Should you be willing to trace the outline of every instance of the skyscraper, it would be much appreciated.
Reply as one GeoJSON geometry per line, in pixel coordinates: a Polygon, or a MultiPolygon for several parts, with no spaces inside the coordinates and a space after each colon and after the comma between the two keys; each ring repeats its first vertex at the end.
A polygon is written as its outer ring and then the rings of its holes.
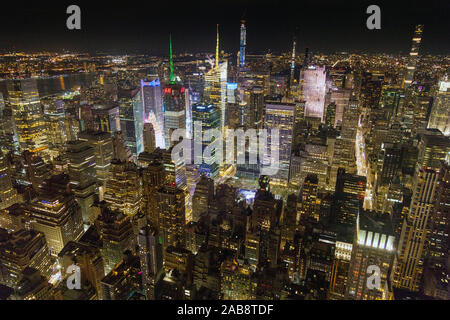
{"type": "Polygon", "coordinates": [[[7,86],[9,98],[9,101],[12,107],[16,127],[21,151],[27,150],[34,153],[43,151],[48,149],[45,132],[45,128],[36,80],[32,79],[27,79],[25,80],[16,80],[8,81],[7,86]]]}
{"type": "Polygon", "coordinates": [[[119,90],[119,103],[120,123],[121,131],[123,132],[126,145],[130,150],[134,158],[137,159],[138,155],[144,150],[143,137],[144,114],[144,110],[142,102],[142,96],[139,91],[139,88],[123,88],[119,90]]]}
{"type": "Polygon", "coordinates": [[[446,78],[443,79],[445,80],[439,81],[439,87],[434,99],[429,121],[428,124],[428,128],[435,128],[441,131],[444,135],[449,136],[450,134],[450,83],[446,78]]]}
{"type": "Polygon", "coordinates": [[[16,189],[13,187],[12,182],[10,169],[10,165],[6,157],[0,152],[0,209],[4,209],[18,202],[19,198],[16,189]]]}
{"type": "Polygon", "coordinates": [[[417,63],[421,40],[422,40],[422,35],[424,26],[422,25],[417,25],[415,28],[414,35],[412,39],[412,45],[411,50],[409,55],[409,59],[407,65],[404,83],[404,87],[407,88],[411,85],[413,81],[417,63]]]}
{"type": "Polygon", "coordinates": [[[323,123],[324,119],[325,98],[326,88],[326,74],[325,67],[316,66],[318,67],[314,67],[302,68],[300,75],[300,89],[302,100],[306,100],[305,112],[305,116],[310,117],[316,117],[320,118],[323,123]]]}

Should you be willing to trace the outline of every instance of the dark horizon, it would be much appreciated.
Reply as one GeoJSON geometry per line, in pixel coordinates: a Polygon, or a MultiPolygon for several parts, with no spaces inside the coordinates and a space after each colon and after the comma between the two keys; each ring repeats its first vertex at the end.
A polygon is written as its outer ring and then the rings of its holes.
{"type": "Polygon", "coordinates": [[[155,55],[165,55],[168,49],[168,37],[171,32],[175,54],[185,53],[210,52],[215,51],[216,23],[220,25],[221,44],[220,49],[230,53],[238,52],[239,45],[239,23],[243,16],[247,22],[247,52],[288,52],[291,48],[293,31],[299,28],[297,49],[301,52],[307,46],[313,52],[356,52],[405,54],[409,52],[414,25],[421,23],[425,25],[421,54],[446,54],[450,52],[448,9],[450,4],[441,0],[384,2],[359,1],[342,3],[334,1],[304,1],[300,2],[263,0],[259,1],[216,1],[212,4],[201,0],[192,2],[147,3],[121,5],[104,1],[93,3],[82,1],[71,2],[66,1],[44,5],[42,0],[39,4],[27,4],[26,8],[5,4],[0,25],[0,47],[7,51],[60,51],[64,50],[93,53],[103,51],[119,53],[147,53],[155,55]],[[75,3],[81,7],[82,30],[66,30],[66,7],[75,3]],[[381,30],[367,30],[366,25],[366,8],[371,4],[378,4],[381,9],[381,30]]]}

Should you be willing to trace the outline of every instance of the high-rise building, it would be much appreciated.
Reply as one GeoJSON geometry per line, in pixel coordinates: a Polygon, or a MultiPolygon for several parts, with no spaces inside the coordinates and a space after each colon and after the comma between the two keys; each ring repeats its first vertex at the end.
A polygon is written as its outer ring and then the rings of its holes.
{"type": "Polygon", "coordinates": [[[155,300],[155,288],[162,274],[163,268],[163,256],[161,240],[155,227],[150,225],[146,225],[139,230],[138,241],[140,264],[141,262],[142,280],[143,288],[146,293],[147,299],[151,300],[155,300]]]}
{"type": "Polygon", "coordinates": [[[39,270],[44,276],[50,276],[52,269],[52,260],[50,256],[46,240],[44,234],[33,230],[28,230],[22,229],[8,234],[5,229],[0,229],[0,283],[15,288],[20,278],[21,272],[27,267],[32,267],[39,270]]]}
{"type": "Polygon", "coordinates": [[[106,207],[105,206],[95,222],[96,227],[103,242],[102,254],[105,274],[107,274],[122,260],[123,254],[127,249],[135,253],[136,240],[131,222],[130,217],[118,211],[113,211],[106,207]]]}
{"type": "Polygon", "coordinates": [[[324,119],[325,98],[326,88],[326,74],[325,67],[316,66],[312,67],[302,68],[300,75],[300,89],[302,100],[306,100],[305,111],[305,116],[310,117],[316,117],[320,118],[323,123],[324,119]]]}
{"type": "Polygon", "coordinates": [[[241,69],[245,68],[245,64],[246,46],[246,22],[245,20],[241,20],[240,31],[240,42],[239,61],[239,65],[241,69]]]}
{"type": "Polygon", "coordinates": [[[159,227],[160,236],[162,237],[163,248],[165,249],[169,246],[175,246],[179,245],[184,246],[185,242],[185,236],[184,232],[186,223],[185,213],[185,197],[184,193],[181,189],[177,188],[175,184],[167,184],[158,190],[159,227]]]}
{"type": "Polygon", "coordinates": [[[440,130],[444,135],[449,136],[450,134],[450,97],[450,81],[446,80],[439,81],[439,87],[434,99],[429,121],[428,124],[428,128],[434,128],[440,130]]]}
{"type": "Polygon", "coordinates": [[[347,286],[347,293],[346,298],[353,300],[393,300],[393,295],[392,286],[393,274],[396,264],[396,242],[394,234],[390,224],[389,216],[378,217],[374,215],[370,216],[366,214],[359,216],[357,221],[356,234],[354,242],[347,286]],[[371,287],[372,283],[370,277],[375,271],[379,281],[379,286],[371,287]]]}
{"type": "Polygon", "coordinates": [[[419,157],[413,182],[413,194],[409,211],[404,220],[399,242],[398,265],[395,275],[395,286],[413,291],[419,291],[424,268],[425,250],[425,244],[430,230],[431,218],[435,203],[435,197],[438,179],[441,167],[441,161],[444,161],[450,151],[450,142],[448,137],[443,136],[441,132],[437,130],[429,130],[424,134],[422,134],[419,146],[419,157]]]}
{"type": "Polygon", "coordinates": [[[0,209],[4,209],[18,202],[19,198],[16,190],[12,184],[11,171],[9,162],[5,156],[0,152],[0,209]]]}
{"type": "Polygon", "coordinates": [[[138,213],[142,206],[142,180],[139,173],[138,167],[132,162],[127,161],[123,162],[113,158],[111,165],[105,191],[104,198],[112,210],[117,210],[129,216],[132,216],[138,213]]]}
{"type": "Polygon", "coordinates": [[[209,130],[220,130],[220,110],[212,104],[197,104],[192,106],[192,116],[194,123],[197,122],[202,124],[202,151],[201,158],[195,158],[193,163],[198,164],[199,171],[212,179],[218,179],[219,167],[223,159],[219,159],[221,153],[214,148],[211,151],[212,146],[216,144],[216,139],[219,137],[211,137],[209,140],[204,137],[206,132],[209,130]],[[209,157],[207,154],[206,149],[210,150],[209,153],[209,157]]]}
{"type": "Polygon", "coordinates": [[[270,165],[271,160],[271,156],[270,152],[276,147],[279,151],[279,168],[278,173],[271,177],[271,183],[275,184],[286,185],[288,184],[290,177],[289,178],[291,156],[294,131],[295,115],[295,104],[274,104],[270,103],[266,104],[265,127],[267,130],[267,134],[270,138],[267,144],[267,153],[264,157],[263,161],[264,165],[270,165]],[[271,131],[275,129],[279,130],[279,141],[276,140],[271,131]]]}
{"type": "Polygon", "coordinates": [[[414,35],[412,39],[412,45],[411,50],[409,55],[409,59],[407,64],[404,83],[405,88],[407,88],[411,85],[413,81],[417,63],[421,40],[422,40],[422,35],[424,26],[422,25],[417,25],[415,28],[414,35]]]}
{"type": "Polygon", "coordinates": [[[156,148],[156,144],[155,131],[153,125],[150,123],[145,123],[144,126],[144,131],[143,135],[144,141],[144,152],[152,153],[155,149],[156,148]]]}
{"type": "Polygon", "coordinates": [[[139,88],[124,88],[119,90],[119,100],[120,128],[124,135],[125,144],[130,150],[136,160],[139,154],[144,151],[143,131],[144,119],[144,110],[142,102],[142,96],[139,91],[139,88]]]}
{"type": "Polygon", "coordinates": [[[208,213],[212,202],[214,197],[214,181],[203,174],[200,179],[196,185],[195,190],[192,201],[192,205],[193,211],[192,216],[192,220],[196,222],[200,220],[201,216],[208,213]]]}
{"type": "Polygon", "coordinates": [[[299,201],[300,221],[303,221],[305,219],[311,219],[319,221],[319,217],[320,199],[318,196],[318,180],[317,175],[313,174],[308,174],[303,184],[299,197],[299,201]]]}
{"type": "Polygon", "coordinates": [[[81,210],[75,199],[74,194],[67,189],[67,185],[63,176],[54,176],[50,179],[46,180],[41,192],[27,207],[27,211],[30,216],[30,224],[32,229],[43,233],[47,242],[48,247],[52,256],[56,256],[64,247],[70,241],[76,241],[83,234],[83,222],[81,210]]]}
{"type": "Polygon", "coordinates": [[[25,80],[16,80],[8,81],[7,86],[9,101],[12,107],[16,127],[21,151],[27,150],[34,153],[43,151],[48,148],[46,139],[45,128],[36,80],[34,79],[27,79],[25,80]]]}

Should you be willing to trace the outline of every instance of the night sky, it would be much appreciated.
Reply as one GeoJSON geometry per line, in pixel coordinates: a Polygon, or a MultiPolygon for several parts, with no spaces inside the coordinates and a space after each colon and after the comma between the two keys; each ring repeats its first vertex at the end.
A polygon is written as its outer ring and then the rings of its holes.
{"type": "Polygon", "coordinates": [[[1,5],[0,22],[0,49],[34,51],[43,49],[51,51],[65,49],[94,53],[100,51],[120,53],[132,53],[139,52],[159,55],[167,53],[169,32],[173,35],[174,53],[215,51],[215,27],[219,22],[222,40],[221,49],[231,53],[239,49],[239,21],[244,15],[247,22],[247,52],[285,52],[291,49],[292,34],[297,26],[299,30],[298,41],[299,51],[308,46],[314,52],[334,52],[339,51],[362,52],[408,53],[414,25],[420,23],[425,24],[421,53],[448,54],[450,50],[449,32],[450,28],[450,0],[379,1],[309,0],[288,1],[250,0],[238,1],[234,0],[148,1],[51,1],[45,0],[32,2],[3,1],[1,5]],[[66,30],[66,9],[71,3],[81,6],[82,30],[66,30]],[[366,9],[371,3],[381,6],[382,30],[367,30],[366,25],[366,9]]]}

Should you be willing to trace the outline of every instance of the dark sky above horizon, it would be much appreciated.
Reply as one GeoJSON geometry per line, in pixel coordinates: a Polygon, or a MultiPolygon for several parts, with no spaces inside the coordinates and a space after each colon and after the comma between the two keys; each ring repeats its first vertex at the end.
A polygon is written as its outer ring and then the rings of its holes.
{"type": "Polygon", "coordinates": [[[448,54],[450,50],[449,32],[450,28],[450,0],[379,1],[311,0],[288,1],[284,0],[247,0],[137,1],[107,1],[103,0],[87,1],[55,1],[43,0],[30,3],[2,2],[0,17],[0,49],[33,51],[45,49],[50,51],[65,49],[90,52],[103,51],[113,51],[119,53],[144,52],[152,54],[165,54],[168,50],[168,35],[172,33],[175,53],[215,51],[215,24],[220,23],[221,49],[231,53],[239,50],[239,21],[244,14],[247,21],[247,52],[284,52],[290,50],[293,31],[298,27],[298,51],[308,45],[312,52],[361,51],[395,53],[408,53],[415,23],[425,24],[421,53],[448,54]],[[76,3],[81,8],[82,30],[66,30],[66,7],[76,3]],[[381,7],[382,30],[367,30],[366,25],[366,9],[372,3],[381,7]]]}

